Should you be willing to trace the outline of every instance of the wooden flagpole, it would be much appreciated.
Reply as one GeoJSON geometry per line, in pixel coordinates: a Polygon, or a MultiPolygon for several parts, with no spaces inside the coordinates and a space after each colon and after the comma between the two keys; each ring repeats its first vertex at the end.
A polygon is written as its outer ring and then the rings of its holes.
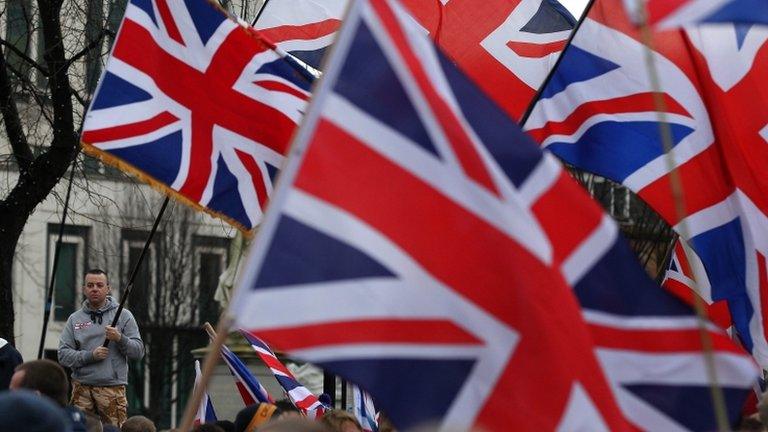
{"type": "MultiPolygon", "coordinates": [[[[660,135],[663,147],[665,164],[669,175],[671,192],[676,216],[678,220],[677,231],[684,240],[690,238],[690,232],[686,219],[688,215],[684,197],[683,183],[672,153],[674,147],[671,128],[668,122],[667,111],[667,106],[655,61],[652,31],[648,23],[647,6],[645,0],[638,0],[637,3],[641,37],[644,48],[645,60],[653,93],[653,103],[657,114],[660,135]]],[[[705,366],[718,429],[724,432],[730,429],[725,401],[722,389],[718,381],[714,355],[713,342],[707,328],[708,321],[703,300],[701,295],[695,295],[693,303],[696,314],[705,366]]],[[[688,248],[682,247],[689,263],[694,261],[688,248]]],[[[695,274],[691,273],[691,278],[696,282],[695,274]]]]}
{"type": "Polygon", "coordinates": [[[206,321],[203,325],[203,329],[205,330],[209,337],[211,341],[215,340],[217,334],[215,330],[212,325],[208,322],[206,321]]]}

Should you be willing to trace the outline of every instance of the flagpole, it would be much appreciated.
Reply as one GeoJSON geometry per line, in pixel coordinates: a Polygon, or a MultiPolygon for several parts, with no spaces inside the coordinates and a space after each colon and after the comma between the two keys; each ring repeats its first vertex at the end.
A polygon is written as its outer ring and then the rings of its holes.
{"type": "Polygon", "coordinates": [[[64,229],[67,217],[75,169],[74,163],[77,157],[77,153],[73,159],[64,205],[61,222],[59,228],[57,241],[55,246],[51,277],[45,298],[43,324],[37,358],[42,359],[49,321],[52,308],[52,303],[53,291],[55,283],[63,236],[64,229]]]}
{"type": "MultiPolygon", "coordinates": [[[[132,290],[134,281],[148,249],[157,230],[158,226],[167,207],[169,202],[169,196],[166,195],[165,199],[156,217],[150,232],[147,237],[145,244],[133,268],[126,285],[123,290],[118,308],[111,324],[112,328],[116,326],[125,304],[132,290]]],[[[105,339],[102,347],[107,347],[109,344],[109,339],[105,339]]]]}
{"type": "Polygon", "coordinates": [[[208,335],[210,340],[211,341],[212,341],[216,338],[217,334],[215,330],[212,325],[208,322],[207,321],[203,324],[203,328],[208,335]]]}
{"type": "MultiPolygon", "coordinates": [[[[645,60],[653,93],[653,102],[657,115],[661,139],[663,147],[665,164],[669,174],[670,186],[676,216],[678,221],[676,230],[683,239],[691,239],[687,219],[687,209],[685,204],[682,180],[672,152],[674,146],[671,129],[667,116],[667,107],[654,57],[653,36],[647,18],[647,6],[644,0],[637,3],[641,37],[644,47],[645,60]]],[[[722,388],[718,383],[712,339],[707,329],[707,321],[704,303],[699,292],[693,299],[693,304],[696,314],[707,376],[717,424],[720,431],[728,431],[730,427],[722,388]]],[[[695,262],[688,248],[682,248],[689,263],[695,262]]],[[[693,272],[690,277],[696,282],[696,276],[693,272]]]]}

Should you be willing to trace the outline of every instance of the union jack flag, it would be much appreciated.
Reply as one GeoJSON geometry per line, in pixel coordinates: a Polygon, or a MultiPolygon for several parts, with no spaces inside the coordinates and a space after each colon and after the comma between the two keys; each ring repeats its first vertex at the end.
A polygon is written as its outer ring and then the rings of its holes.
{"type": "Polygon", "coordinates": [[[375,408],[372,397],[358,386],[353,384],[352,386],[353,402],[353,414],[360,424],[364,432],[378,432],[378,425],[375,408]]]}
{"type": "Polygon", "coordinates": [[[701,262],[692,250],[681,240],[677,238],[671,253],[669,265],[662,282],[662,286],[692,306],[698,296],[705,307],[706,314],[714,323],[727,330],[732,326],[732,322],[726,301],[712,301],[711,287],[701,262]]]}
{"type": "Polygon", "coordinates": [[[280,47],[314,68],[320,68],[323,57],[327,49],[333,42],[348,2],[347,0],[273,0],[267,2],[254,25],[263,35],[280,47]]]}
{"type": "Polygon", "coordinates": [[[520,118],[557,59],[565,44],[575,23],[573,16],[556,0],[487,0],[480,2],[473,0],[432,1],[414,0],[404,0],[403,4],[449,58],[501,107],[513,118],[520,118]]]}
{"type": "Polygon", "coordinates": [[[237,355],[230,350],[226,345],[222,345],[220,353],[225,362],[229,368],[232,375],[235,380],[236,386],[246,407],[260,402],[271,403],[274,402],[266,390],[237,355]]]}
{"type": "MultiPolygon", "coordinates": [[[[768,331],[763,319],[768,311],[768,272],[765,257],[768,253],[768,143],[768,105],[752,102],[768,100],[763,78],[768,75],[768,26],[698,26],[685,31],[654,32],[656,50],[653,55],[663,88],[666,110],[663,114],[669,126],[674,144],[671,155],[684,187],[688,242],[704,265],[713,301],[727,300],[735,327],[742,341],[762,366],[768,366],[768,331]]],[[[571,164],[622,183],[648,203],[680,233],[681,220],[675,211],[668,166],[659,134],[659,115],[653,102],[652,87],[644,60],[645,48],[617,0],[598,0],[576,36],[525,126],[542,145],[571,164]]]]}
{"type": "MultiPolygon", "coordinates": [[[[202,397],[194,418],[194,425],[216,422],[217,419],[212,402],[209,395],[206,390],[202,397]]],[[[195,377],[194,388],[198,387],[201,376],[200,364],[198,360],[195,360],[195,377]]]]}
{"type": "Polygon", "coordinates": [[[288,369],[276,356],[266,343],[255,335],[247,331],[240,329],[241,333],[251,345],[261,359],[270,369],[292,403],[303,412],[313,417],[321,417],[324,411],[324,407],[317,397],[308,390],[305,386],[301,385],[298,381],[288,369]]]}
{"type": "MultiPolygon", "coordinates": [[[[520,117],[559,55],[575,23],[574,19],[566,9],[555,0],[488,0],[481,2],[470,0],[433,1],[405,0],[404,4],[409,12],[453,61],[514,118],[520,117]]],[[[348,0],[301,0],[297,1],[273,0],[268,3],[255,26],[271,40],[315,68],[319,68],[322,57],[340,24],[348,0]]]]}
{"type": "MultiPolygon", "coordinates": [[[[697,322],[691,310],[650,280],[620,238],[616,226],[568,175],[551,155],[544,154],[503,111],[491,102],[432,45],[395,1],[360,1],[353,3],[295,146],[301,157],[289,159],[282,184],[264,224],[230,309],[237,323],[293,355],[332,370],[367,389],[398,426],[405,429],[428,420],[461,429],[477,426],[490,430],[627,430],[631,425],[648,430],[715,429],[697,322]]],[[[718,328],[710,326],[707,333],[714,341],[714,359],[720,382],[726,389],[729,413],[734,419],[757,374],[754,363],[718,328]]]]}
{"type": "Polygon", "coordinates": [[[648,23],[662,29],[681,27],[693,24],[702,23],[734,22],[741,23],[757,23],[768,24],[768,2],[764,0],[624,0],[626,8],[630,15],[636,22],[640,22],[640,14],[643,7],[646,11],[648,23]]]}
{"type": "Polygon", "coordinates": [[[308,99],[309,77],[255,31],[241,26],[205,0],[130,0],[103,77],[85,120],[82,137],[86,152],[134,173],[183,201],[221,217],[247,231],[258,224],[272,189],[272,179],[283,163],[285,150],[308,99]]]}

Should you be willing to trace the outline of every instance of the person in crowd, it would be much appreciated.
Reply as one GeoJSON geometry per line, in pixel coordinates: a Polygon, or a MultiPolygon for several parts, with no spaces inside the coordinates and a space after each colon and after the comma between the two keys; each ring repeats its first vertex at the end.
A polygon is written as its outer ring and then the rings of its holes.
{"type": "Polygon", "coordinates": [[[377,414],[377,418],[378,428],[379,432],[396,432],[396,429],[390,419],[386,415],[383,411],[382,411],[377,414]]]}
{"type": "Polygon", "coordinates": [[[86,426],[88,432],[103,432],[103,426],[99,417],[95,415],[86,413],[85,418],[86,416],[86,426]]]}
{"type": "Polygon", "coordinates": [[[59,341],[58,357],[61,364],[72,369],[73,386],[71,403],[88,413],[93,413],[99,415],[103,423],[121,426],[126,419],[127,402],[125,394],[128,374],[128,360],[138,360],[144,356],[144,347],[136,321],[130,311],[123,309],[116,327],[111,326],[119,305],[109,296],[110,286],[106,272],[97,268],[86,271],[83,289],[86,298],[81,309],[73,313],[68,319],[59,341]],[[109,342],[108,347],[102,346],[106,338],[109,342]]]}
{"type": "Polygon", "coordinates": [[[121,432],[156,432],[156,427],[154,423],[148,418],[140,415],[136,415],[129,418],[123,423],[120,429],[121,432]]]}
{"type": "Polygon", "coordinates": [[[290,417],[272,421],[271,421],[257,429],[257,432],[330,432],[326,426],[320,422],[300,417],[290,417]]]}
{"type": "Polygon", "coordinates": [[[0,431],[48,432],[71,432],[72,430],[63,410],[50,399],[32,391],[24,389],[13,391],[5,391],[0,394],[0,431]]]}
{"type": "Polygon", "coordinates": [[[740,432],[765,432],[766,430],[759,418],[755,416],[748,416],[741,419],[738,426],[736,430],[740,432]]]}
{"type": "Polygon", "coordinates": [[[23,362],[22,355],[6,340],[0,337],[0,391],[8,389],[12,375],[13,375],[16,367],[23,362]]]}
{"type": "Polygon", "coordinates": [[[359,423],[351,413],[343,410],[333,409],[335,410],[330,410],[325,413],[322,418],[322,423],[328,427],[332,432],[363,432],[359,423]]]}
{"type": "Polygon", "coordinates": [[[254,432],[260,426],[267,423],[274,416],[275,418],[282,413],[276,405],[265,403],[259,403],[257,404],[249,405],[238,412],[235,421],[235,432],[254,432]]]}
{"type": "Polygon", "coordinates": [[[49,398],[59,405],[65,412],[72,428],[73,432],[87,432],[86,415],[78,408],[68,404],[68,381],[64,369],[58,364],[50,360],[43,359],[29,361],[18,365],[12,377],[9,388],[12,390],[27,389],[38,393],[49,398]]]}
{"type": "Polygon", "coordinates": [[[235,432],[235,425],[232,421],[226,420],[217,420],[214,424],[221,428],[224,432],[235,432]]]}
{"type": "Polygon", "coordinates": [[[271,419],[272,421],[285,418],[292,417],[301,417],[301,412],[290,400],[286,399],[281,399],[274,402],[277,408],[271,419]]]}
{"type": "Polygon", "coordinates": [[[192,429],[192,432],[222,432],[224,431],[220,427],[213,423],[203,423],[205,424],[200,424],[196,426],[192,429]]]}
{"type": "Polygon", "coordinates": [[[757,404],[758,418],[764,425],[768,425],[768,392],[764,392],[760,400],[757,404]]]}

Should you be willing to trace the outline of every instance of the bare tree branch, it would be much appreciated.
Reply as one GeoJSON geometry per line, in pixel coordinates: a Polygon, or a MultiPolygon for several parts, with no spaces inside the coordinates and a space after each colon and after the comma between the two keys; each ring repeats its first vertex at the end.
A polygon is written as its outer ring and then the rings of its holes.
{"type": "Polygon", "coordinates": [[[112,32],[105,28],[100,31],[100,32],[96,38],[94,39],[86,46],[80,51],[68,59],[66,67],[68,68],[77,61],[84,56],[94,49],[101,46],[101,43],[105,35],[112,33],[112,32]]]}
{"type": "Polygon", "coordinates": [[[0,50],[0,112],[3,118],[6,131],[14,156],[21,170],[27,171],[34,157],[22,127],[22,124],[14,96],[13,86],[8,75],[4,51],[0,50]]]}
{"type": "Polygon", "coordinates": [[[87,104],[88,102],[81,96],[79,92],[73,89],[72,91],[73,95],[78,102],[79,103],[85,108],[87,108],[87,104]]]}
{"type": "Polygon", "coordinates": [[[24,61],[25,63],[34,68],[47,77],[49,73],[47,69],[15,46],[4,39],[0,39],[0,44],[8,49],[15,55],[24,61]]]}
{"type": "Polygon", "coordinates": [[[44,56],[49,72],[49,86],[52,99],[57,101],[52,107],[54,113],[53,122],[53,137],[52,147],[61,147],[74,151],[78,144],[75,132],[73,108],[71,99],[72,95],[72,90],[69,79],[63,39],[59,18],[62,0],[38,0],[38,4],[46,50],[44,56]]]}

